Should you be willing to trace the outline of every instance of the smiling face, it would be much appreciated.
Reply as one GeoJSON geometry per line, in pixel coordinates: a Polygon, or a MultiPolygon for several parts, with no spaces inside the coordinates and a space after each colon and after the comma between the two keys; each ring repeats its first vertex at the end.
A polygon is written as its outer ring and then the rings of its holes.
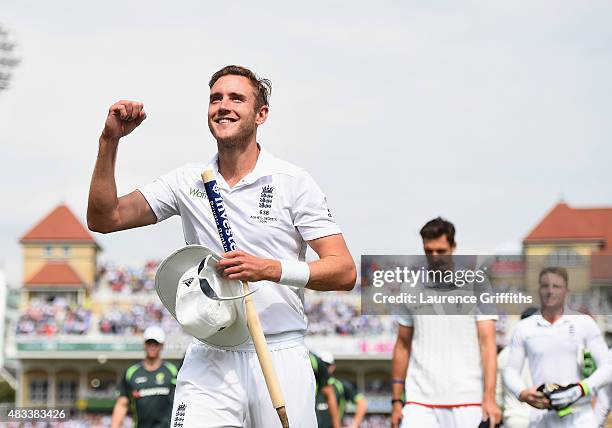
{"type": "Polygon", "coordinates": [[[219,144],[230,146],[246,145],[251,142],[255,143],[257,127],[266,121],[268,110],[268,105],[258,107],[256,101],[255,90],[248,78],[236,75],[226,75],[219,78],[211,88],[208,112],[208,124],[211,132],[219,144]]]}

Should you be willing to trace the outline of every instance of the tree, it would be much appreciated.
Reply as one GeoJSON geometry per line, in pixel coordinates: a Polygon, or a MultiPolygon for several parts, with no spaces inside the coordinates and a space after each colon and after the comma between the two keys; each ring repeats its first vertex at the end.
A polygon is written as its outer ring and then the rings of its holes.
{"type": "Polygon", "coordinates": [[[0,91],[8,89],[10,81],[12,75],[11,72],[19,63],[20,59],[16,57],[14,52],[16,44],[11,38],[9,32],[0,23],[0,91]]]}
{"type": "Polygon", "coordinates": [[[1,379],[0,380],[0,403],[14,403],[15,401],[15,390],[13,390],[11,386],[5,381],[1,379]]]}

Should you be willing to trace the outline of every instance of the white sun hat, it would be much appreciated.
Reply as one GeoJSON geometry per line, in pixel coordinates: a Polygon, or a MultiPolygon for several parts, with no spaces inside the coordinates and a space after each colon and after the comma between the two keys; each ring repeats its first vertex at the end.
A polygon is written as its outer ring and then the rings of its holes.
{"type": "Polygon", "coordinates": [[[199,340],[210,345],[227,348],[241,345],[249,339],[244,303],[241,281],[227,279],[218,274],[216,268],[217,261],[221,259],[215,252],[201,245],[188,245],[172,253],[159,265],[155,279],[155,287],[160,300],[185,331],[199,340]]]}
{"type": "Polygon", "coordinates": [[[322,361],[329,365],[331,365],[335,363],[335,361],[334,357],[332,353],[328,351],[321,351],[317,353],[317,354],[322,361]]]}
{"type": "Polygon", "coordinates": [[[145,329],[143,336],[144,341],[153,340],[161,344],[165,343],[165,334],[162,328],[156,325],[152,325],[145,329]]]}

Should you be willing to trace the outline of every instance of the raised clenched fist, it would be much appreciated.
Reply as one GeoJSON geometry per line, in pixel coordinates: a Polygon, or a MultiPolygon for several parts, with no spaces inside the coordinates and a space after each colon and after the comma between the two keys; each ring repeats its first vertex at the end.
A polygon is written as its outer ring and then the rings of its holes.
{"type": "Polygon", "coordinates": [[[117,102],[110,107],[102,134],[102,138],[109,140],[117,140],[129,134],[146,119],[146,114],[144,110],[144,104],[137,101],[122,100],[117,102]]]}

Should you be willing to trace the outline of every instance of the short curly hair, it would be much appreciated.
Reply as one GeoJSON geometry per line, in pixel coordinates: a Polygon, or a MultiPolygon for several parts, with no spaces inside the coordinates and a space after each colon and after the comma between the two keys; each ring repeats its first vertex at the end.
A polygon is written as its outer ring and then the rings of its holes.
{"type": "Polygon", "coordinates": [[[246,77],[251,83],[255,91],[256,101],[256,109],[269,105],[269,100],[272,90],[271,80],[265,78],[261,78],[248,68],[237,65],[228,65],[213,74],[209,82],[209,87],[211,88],[219,78],[228,75],[236,75],[246,77]]]}

